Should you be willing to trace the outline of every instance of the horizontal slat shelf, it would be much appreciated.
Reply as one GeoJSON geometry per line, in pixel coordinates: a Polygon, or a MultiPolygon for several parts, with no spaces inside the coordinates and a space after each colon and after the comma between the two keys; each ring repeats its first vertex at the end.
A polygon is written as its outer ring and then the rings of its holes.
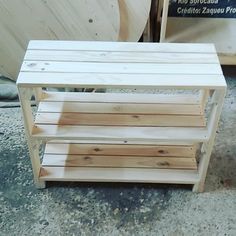
{"type": "Polygon", "coordinates": [[[200,53],[196,55],[196,53],[179,53],[175,52],[169,53],[147,52],[132,52],[134,53],[126,52],[119,52],[97,51],[70,51],[60,50],[56,51],[52,50],[28,50],[25,56],[24,61],[59,61],[66,62],[64,61],[72,62],[70,61],[85,62],[122,62],[151,63],[158,63],[162,64],[164,63],[175,64],[179,64],[181,63],[186,64],[197,63],[214,64],[218,64],[219,61],[217,55],[209,53],[200,53]]]}
{"type": "Polygon", "coordinates": [[[69,139],[82,140],[95,140],[100,139],[104,140],[131,141],[168,141],[172,142],[176,141],[187,142],[203,142],[208,140],[208,132],[206,128],[200,128],[166,127],[137,127],[97,126],[77,126],[65,125],[61,126],[53,125],[38,125],[33,127],[32,134],[32,138],[43,139],[69,139]]]}
{"type": "Polygon", "coordinates": [[[21,72],[18,78],[17,83],[18,86],[33,87],[63,87],[64,89],[66,83],[66,87],[79,88],[130,88],[153,89],[159,88],[192,89],[199,88],[208,89],[206,88],[213,89],[225,88],[226,84],[224,80],[223,74],[213,74],[213,75],[209,72],[207,75],[203,74],[202,75],[198,69],[199,74],[197,75],[192,73],[176,74],[171,73],[171,68],[165,68],[170,74],[112,74],[90,73],[61,73],[55,72],[51,73],[43,72],[21,72]]]}
{"type": "Polygon", "coordinates": [[[103,51],[134,52],[160,52],[167,53],[171,52],[190,53],[211,53],[216,54],[216,50],[213,44],[179,44],[171,43],[173,44],[164,43],[160,44],[156,43],[144,43],[122,42],[94,42],[78,41],[80,42],[72,41],[54,41],[46,40],[42,41],[32,40],[28,46],[28,50],[54,50],[59,51],[57,50],[72,51],[103,51]]]}
{"type": "Polygon", "coordinates": [[[142,147],[143,147],[143,145],[167,146],[171,145],[172,146],[180,145],[181,146],[191,146],[197,143],[189,141],[182,142],[180,141],[176,141],[174,144],[167,141],[137,141],[112,140],[102,140],[98,139],[90,140],[75,140],[71,139],[69,140],[57,139],[51,139],[46,142],[49,144],[63,144],[79,144],[77,143],[86,144],[92,144],[105,145],[103,144],[112,145],[114,144],[119,145],[124,145],[122,144],[131,145],[138,145],[142,147]]]}
{"type": "Polygon", "coordinates": [[[45,154],[43,158],[42,166],[50,166],[81,167],[109,167],[140,168],[146,168],[169,169],[192,169],[197,170],[196,158],[176,157],[161,157],[139,156],[113,156],[105,155],[107,156],[101,155],[103,156],[95,155],[80,155],[50,154],[45,154]]]}
{"type": "MultiPolygon", "coordinates": [[[[196,94],[143,94],[111,93],[91,93],[69,92],[54,92],[42,91],[41,102],[63,102],[98,103],[128,103],[135,104],[135,106],[139,104],[156,104],[154,105],[162,104],[169,105],[167,104],[184,105],[190,105],[197,109],[199,108],[192,106],[195,105],[199,106],[200,102],[200,97],[196,94]]],[[[53,108],[56,109],[58,108],[53,108]]]]}
{"type": "MultiPolygon", "coordinates": [[[[221,66],[218,64],[172,64],[164,63],[166,64],[150,63],[143,63],[141,67],[139,63],[112,63],[80,62],[74,62],[46,61],[25,61],[22,66],[21,71],[24,72],[38,72],[42,73],[46,72],[51,73],[75,73],[114,74],[134,74],[132,75],[141,74],[145,75],[152,74],[170,74],[174,75],[178,74],[201,75],[221,75],[222,73],[221,66]]],[[[89,80],[89,78],[85,78],[84,80],[89,80]]]]}
{"type": "Polygon", "coordinates": [[[193,170],[179,170],[157,169],[128,168],[111,168],[79,167],[41,167],[39,179],[46,181],[76,181],[107,182],[121,182],[160,183],[190,184],[194,184],[199,181],[199,177],[197,171],[193,170]]]}
{"type": "Polygon", "coordinates": [[[82,114],[78,112],[79,113],[70,113],[66,112],[64,113],[37,113],[35,123],[37,125],[45,124],[54,125],[81,125],[104,126],[121,126],[140,127],[138,126],[145,127],[147,126],[152,127],[166,127],[170,126],[175,127],[205,127],[205,122],[203,116],[164,115],[153,115],[145,114],[147,115],[131,114],[96,114],[86,113],[82,114]]]}
{"type": "Polygon", "coordinates": [[[125,155],[134,156],[158,156],[163,157],[167,156],[172,157],[188,157],[192,158],[195,157],[196,149],[196,145],[157,145],[159,144],[153,145],[134,145],[110,143],[110,144],[99,143],[99,141],[95,141],[98,143],[77,143],[66,140],[61,140],[61,142],[57,141],[47,143],[45,147],[45,154],[60,154],[77,155],[75,154],[82,155],[112,155],[127,156],[125,155]]]}
{"type": "Polygon", "coordinates": [[[160,114],[165,115],[163,114],[178,115],[201,115],[203,112],[200,104],[167,104],[163,103],[151,104],[146,103],[146,104],[122,103],[102,103],[94,102],[96,103],[82,102],[77,102],[40,102],[38,110],[39,113],[96,113],[106,113],[113,114],[111,113],[133,114],[131,113],[140,114],[160,114]]]}
{"type": "Polygon", "coordinates": [[[45,149],[42,166],[52,166],[59,167],[57,166],[74,167],[114,167],[137,168],[178,169],[197,169],[197,166],[195,156],[196,150],[195,146],[163,146],[141,145],[129,145],[125,144],[121,145],[112,144],[96,144],[98,145],[93,144],[71,143],[47,143],[45,149]]]}

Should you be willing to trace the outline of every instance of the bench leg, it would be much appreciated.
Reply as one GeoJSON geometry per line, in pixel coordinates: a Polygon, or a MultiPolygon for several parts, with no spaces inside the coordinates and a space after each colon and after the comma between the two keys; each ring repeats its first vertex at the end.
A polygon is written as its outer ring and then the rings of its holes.
{"type": "Polygon", "coordinates": [[[211,112],[207,125],[209,136],[209,141],[205,143],[203,143],[202,148],[202,157],[201,157],[198,169],[199,175],[199,182],[194,185],[193,190],[195,192],[202,192],[204,191],[204,187],[207,171],[209,165],[211,154],[213,147],[219,120],[220,118],[221,111],[223,106],[223,102],[225,95],[226,90],[216,90],[213,95],[212,98],[212,107],[211,112]]]}
{"type": "Polygon", "coordinates": [[[32,96],[30,89],[22,88],[18,88],[20,101],[21,101],[21,105],[24,123],[25,130],[29,151],[32,167],[33,170],[34,180],[36,187],[41,188],[45,188],[45,182],[40,180],[39,181],[40,168],[41,168],[39,152],[40,144],[41,143],[37,140],[33,139],[31,135],[33,126],[33,118],[31,106],[31,94],[32,96]]]}

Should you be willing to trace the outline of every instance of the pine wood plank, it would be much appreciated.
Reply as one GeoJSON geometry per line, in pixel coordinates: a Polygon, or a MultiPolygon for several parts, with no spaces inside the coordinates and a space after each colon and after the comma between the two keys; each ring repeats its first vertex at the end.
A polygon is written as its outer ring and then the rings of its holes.
{"type": "Polygon", "coordinates": [[[132,182],[161,183],[165,183],[188,184],[193,184],[197,183],[199,179],[197,171],[193,170],[177,170],[159,169],[125,168],[111,168],[77,167],[43,167],[40,174],[39,179],[46,181],[76,181],[105,182],[132,182]]]}
{"type": "Polygon", "coordinates": [[[147,168],[170,169],[184,169],[195,170],[197,169],[196,160],[195,158],[169,157],[159,157],[137,156],[107,156],[101,155],[103,156],[95,155],[68,155],[44,154],[42,166],[53,166],[76,167],[114,167],[137,168],[147,168]]]}
{"type": "Polygon", "coordinates": [[[202,142],[208,140],[208,134],[207,129],[203,128],[162,127],[125,127],[103,126],[75,126],[65,125],[61,126],[53,125],[38,125],[33,127],[32,137],[45,140],[50,139],[61,139],[88,140],[105,140],[140,141],[164,141],[173,142],[177,141],[188,142],[202,142]]]}
{"type": "Polygon", "coordinates": [[[166,103],[160,104],[149,104],[127,103],[101,103],[95,102],[97,103],[75,102],[40,102],[38,109],[39,113],[78,113],[106,113],[113,114],[111,113],[133,114],[131,113],[140,114],[157,114],[188,115],[202,115],[202,110],[201,105],[192,104],[186,105],[188,104],[164,104],[166,103]]]}
{"type": "Polygon", "coordinates": [[[204,53],[185,53],[181,52],[177,53],[168,53],[160,52],[162,53],[152,52],[126,52],[92,51],[68,51],[60,50],[56,51],[50,50],[27,50],[24,60],[27,61],[50,61],[73,62],[114,62],[122,63],[126,62],[145,63],[157,63],[164,64],[162,63],[175,64],[191,64],[195,63],[200,64],[218,64],[218,58],[216,54],[204,53]]]}
{"type": "Polygon", "coordinates": [[[143,52],[174,52],[197,53],[217,53],[213,44],[189,44],[171,43],[173,44],[165,43],[160,44],[156,43],[144,43],[122,42],[101,42],[95,41],[97,42],[77,41],[64,41],[36,40],[29,41],[28,50],[70,50],[74,51],[78,50],[95,51],[112,51],[143,52]]]}
{"type": "Polygon", "coordinates": [[[203,116],[199,116],[169,115],[151,115],[147,114],[143,115],[137,114],[103,114],[83,113],[77,112],[79,113],[72,113],[68,112],[62,113],[42,113],[38,112],[35,120],[35,124],[55,124],[60,126],[63,125],[83,125],[106,126],[140,126],[144,127],[148,126],[152,127],[157,126],[162,127],[160,126],[183,127],[205,127],[206,124],[203,116]]]}
{"type": "MultiPolygon", "coordinates": [[[[182,71],[178,68],[179,73],[174,74],[170,66],[165,64],[165,68],[164,73],[171,73],[169,74],[151,74],[151,69],[149,68],[148,74],[116,74],[86,73],[60,73],[56,72],[52,73],[40,72],[20,72],[17,82],[18,86],[31,87],[59,87],[86,88],[129,88],[152,89],[161,88],[184,89],[206,88],[211,89],[218,89],[226,87],[226,83],[220,68],[218,68],[216,72],[206,65],[203,68],[208,71],[208,75],[201,74],[201,70],[198,70],[197,76],[189,66],[186,72],[185,68],[183,64],[182,71]],[[213,75],[210,73],[217,73],[219,72],[222,74],[216,75],[218,74],[213,75]],[[191,72],[189,75],[187,71],[191,72]]],[[[195,72],[199,68],[195,68],[195,72]]]]}
{"type": "Polygon", "coordinates": [[[124,144],[122,145],[118,144],[114,144],[84,143],[62,143],[59,142],[55,143],[47,143],[45,147],[44,154],[61,154],[76,155],[74,154],[81,155],[105,155],[134,156],[132,155],[141,156],[157,156],[162,157],[166,156],[171,157],[195,157],[196,145],[183,146],[177,145],[169,146],[171,145],[131,145],[124,144]]]}
{"type": "Polygon", "coordinates": [[[191,105],[200,105],[201,101],[199,96],[195,94],[144,94],[110,93],[90,93],[68,92],[53,92],[43,91],[41,101],[53,102],[78,102],[83,103],[81,102],[92,103],[125,103],[123,104],[130,103],[135,104],[135,106],[139,104],[153,104],[157,105],[162,103],[168,106],[170,104],[178,105],[178,104],[182,105],[186,104],[191,105]]]}
{"type": "Polygon", "coordinates": [[[76,140],[50,139],[51,140],[47,140],[47,144],[79,144],[77,143],[93,145],[95,144],[102,145],[108,144],[109,145],[124,145],[122,144],[129,145],[146,145],[165,146],[173,146],[177,145],[184,146],[195,146],[196,144],[195,142],[189,141],[176,141],[173,143],[174,142],[162,141],[155,141],[151,140],[141,141],[120,140],[104,140],[98,139],[88,140],[79,139],[81,140],[76,140]]]}
{"type": "MultiPolygon", "coordinates": [[[[56,73],[86,73],[123,74],[170,74],[174,75],[178,74],[201,75],[222,75],[222,70],[220,64],[204,64],[200,63],[190,64],[173,64],[167,63],[163,64],[157,63],[142,63],[141,67],[139,63],[114,63],[110,63],[102,62],[104,63],[96,62],[76,62],[72,61],[68,62],[54,61],[24,61],[21,68],[21,72],[38,72],[45,73],[43,72],[56,73]]],[[[88,78],[85,79],[88,80],[88,78]]]]}

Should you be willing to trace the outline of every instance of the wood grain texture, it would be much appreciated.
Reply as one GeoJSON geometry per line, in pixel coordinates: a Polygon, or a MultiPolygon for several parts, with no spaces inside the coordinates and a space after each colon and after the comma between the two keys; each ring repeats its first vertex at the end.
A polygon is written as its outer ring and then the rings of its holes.
{"type": "MultiPolygon", "coordinates": [[[[224,88],[226,85],[223,75],[212,75],[210,69],[207,75],[200,74],[200,70],[198,75],[192,73],[190,74],[176,74],[172,73],[168,74],[151,74],[149,71],[149,74],[114,74],[110,73],[106,74],[96,73],[61,73],[21,72],[16,83],[20,86],[31,87],[63,87],[80,88],[124,88],[155,89],[161,88],[180,89],[189,89],[198,88],[202,89],[207,88],[217,89],[224,88]]],[[[165,66],[161,68],[164,73],[164,69],[169,69],[169,66],[165,66]]],[[[210,68],[205,65],[203,69],[207,70],[210,68]]],[[[196,72],[200,65],[194,67],[196,72]]],[[[182,70],[184,67],[182,65],[182,70]]],[[[190,71],[190,67],[188,70],[190,71]]]]}
{"type": "Polygon", "coordinates": [[[137,103],[121,103],[117,102],[115,103],[107,102],[109,103],[101,102],[99,103],[98,101],[93,103],[84,101],[85,102],[79,102],[73,101],[75,102],[40,102],[38,109],[39,113],[94,113],[99,113],[120,114],[118,113],[127,114],[133,114],[131,113],[140,114],[147,114],[151,115],[155,114],[159,114],[166,115],[164,114],[174,115],[202,115],[202,109],[200,104],[186,104],[156,103],[155,105],[154,100],[152,104],[148,103],[139,104],[137,103]]]}
{"type": "Polygon", "coordinates": [[[73,51],[68,50],[57,50],[59,51],[51,50],[27,50],[24,60],[27,61],[52,61],[73,62],[112,62],[122,62],[151,63],[158,63],[165,64],[163,63],[176,64],[188,64],[195,63],[202,64],[200,63],[211,64],[218,64],[218,58],[216,54],[210,53],[197,53],[172,52],[168,53],[164,52],[128,52],[106,51],[108,50],[100,51],[91,51],[91,49],[87,51],[83,50],[73,51]]]}
{"type": "Polygon", "coordinates": [[[104,43],[100,42],[82,42],[62,41],[53,43],[49,41],[31,41],[18,79],[18,86],[38,86],[61,87],[66,86],[70,87],[105,88],[139,88],[146,89],[162,87],[163,88],[217,88],[225,87],[225,81],[213,45],[187,44],[189,45],[173,44],[136,43],[108,42],[104,43]]]}
{"type": "Polygon", "coordinates": [[[103,155],[136,156],[156,156],[163,157],[167,156],[172,157],[191,157],[191,158],[195,157],[196,147],[195,145],[145,145],[113,144],[84,143],[60,142],[50,142],[46,144],[44,154],[53,154],[84,155],[103,155]]]}
{"type": "Polygon", "coordinates": [[[39,179],[46,181],[81,181],[104,182],[134,182],[157,183],[165,183],[188,184],[194,184],[200,181],[196,170],[177,170],[159,169],[125,168],[113,168],[75,167],[42,167],[39,179]]]}
{"type": "Polygon", "coordinates": [[[80,112],[76,113],[71,113],[67,112],[63,113],[40,113],[38,112],[36,116],[35,123],[36,125],[40,124],[59,125],[57,126],[66,125],[71,125],[106,126],[115,126],[146,127],[156,127],[154,126],[163,127],[205,127],[205,121],[203,116],[195,116],[189,115],[191,116],[181,115],[153,115],[147,114],[141,115],[137,113],[131,114],[99,114],[87,113],[81,114],[80,112]]]}
{"type": "Polygon", "coordinates": [[[211,53],[215,54],[216,50],[213,44],[204,44],[190,43],[186,44],[176,43],[168,44],[170,43],[164,43],[160,44],[156,43],[145,43],[123,42],[98,42],[76,41],[67,41],[59,40],[55,41],[49,40],[33,40],[29,42],[28,50],[55,50],[86,51],[107,51],[130,52],[153,52],[172,53],[176,52],[181,53],[211,53]]]}
{"type": "Polygon", "coordinates": [[[105,126],[84,126],[66,125],[62,126],[52,125],[34,125],[32,133],[32,137],[46,140],[51,139],[86,140],[90,140],[131,141],[157,141],[155,142],[161,141],[176,142],[174,141],[187,142],[203,142],[208,140],[209,136],[206,128],[195,128],[173,127],[127,127],[105,126]]]}
{"type": "MultiPolygon", "coordinates": [[[[177,105],[199,105],[201,102],[200,96],[197,94],[134,94],[128,93],[130,94],[124,93],[90,93],[68,92],[55,92],[43,91],[41,100],[43,105],[44,102],[59,102],[92,103],[108,103],[106,104],[112,103],[133,104],[137,105],[155,104],[155,105],[159,104],[163,104],[168,105],[168,104],[177,105]]],[[[55,110],[59,109],[54,107],[53,109],[55,110]]],[[[46,106],[50,105],[46,103],[46,106]]]]}
{"type": "Polygon", "coordinates": [[[221,75],[222,73],[221,66],[218,64],[211,64],[197,63],[189,65],[189,64],[180,64],[165,63],[161,64],[151,63],[142,63],[142,67],[140,64],[131,62],[129,63],[109,63],[77,62],[44,61],[43,61],[27,61],[23,63],[21,70],[23,72],[38,72],[45,73],[43,72],[54,73],[78,73],[113,74],[146,74],[144,75],[153,74],[170,74],[174,75],[178,74],[199,75],[221,75]]]}
{"type": "Polygon", "coordinates": [[[115,156],[83,155],[67,155],[45,154],[43,160],[42,166],[52,166],[73,167],[110,167],[117,168],[115,167],[132,168],[142,168],[173,169],[182,169],[195,170],[197,169],[196,160],[195,158],[185,158],[177,157],[179,158],[171,157],[158,157],[136,156],[115,156]]]}

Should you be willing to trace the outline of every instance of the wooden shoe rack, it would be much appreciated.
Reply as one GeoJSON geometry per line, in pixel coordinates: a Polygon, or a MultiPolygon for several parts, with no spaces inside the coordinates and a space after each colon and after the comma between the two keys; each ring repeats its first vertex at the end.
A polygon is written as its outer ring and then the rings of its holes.
{"type": "Polygon", "coordinates": [[[56,41],[30,41],[17,82],[22,107],[23,115],[35,182],[39,188],[45,187],[45,181],[88,181],[111,182],[139,182],[160,183],[193,184],[193,191],[203,191],[205,179],[226,89],[226,85],[214,46],[209,44],[172,44],[136,43],[56,41]],[[108,89],[106,93],[69,92],[67,88],[99,88],[108,89]],[[38,103],[36,115],[32,114],[31,103],[32,93],[38,103]],[[65,92],[53,92],[43,88],[66,88],[65,92]],[[121,93],[118,89],[133,89],[131,93],[121,93]],[[44,150],[42,159],[40,155],[40,147],[44,150]]]}

